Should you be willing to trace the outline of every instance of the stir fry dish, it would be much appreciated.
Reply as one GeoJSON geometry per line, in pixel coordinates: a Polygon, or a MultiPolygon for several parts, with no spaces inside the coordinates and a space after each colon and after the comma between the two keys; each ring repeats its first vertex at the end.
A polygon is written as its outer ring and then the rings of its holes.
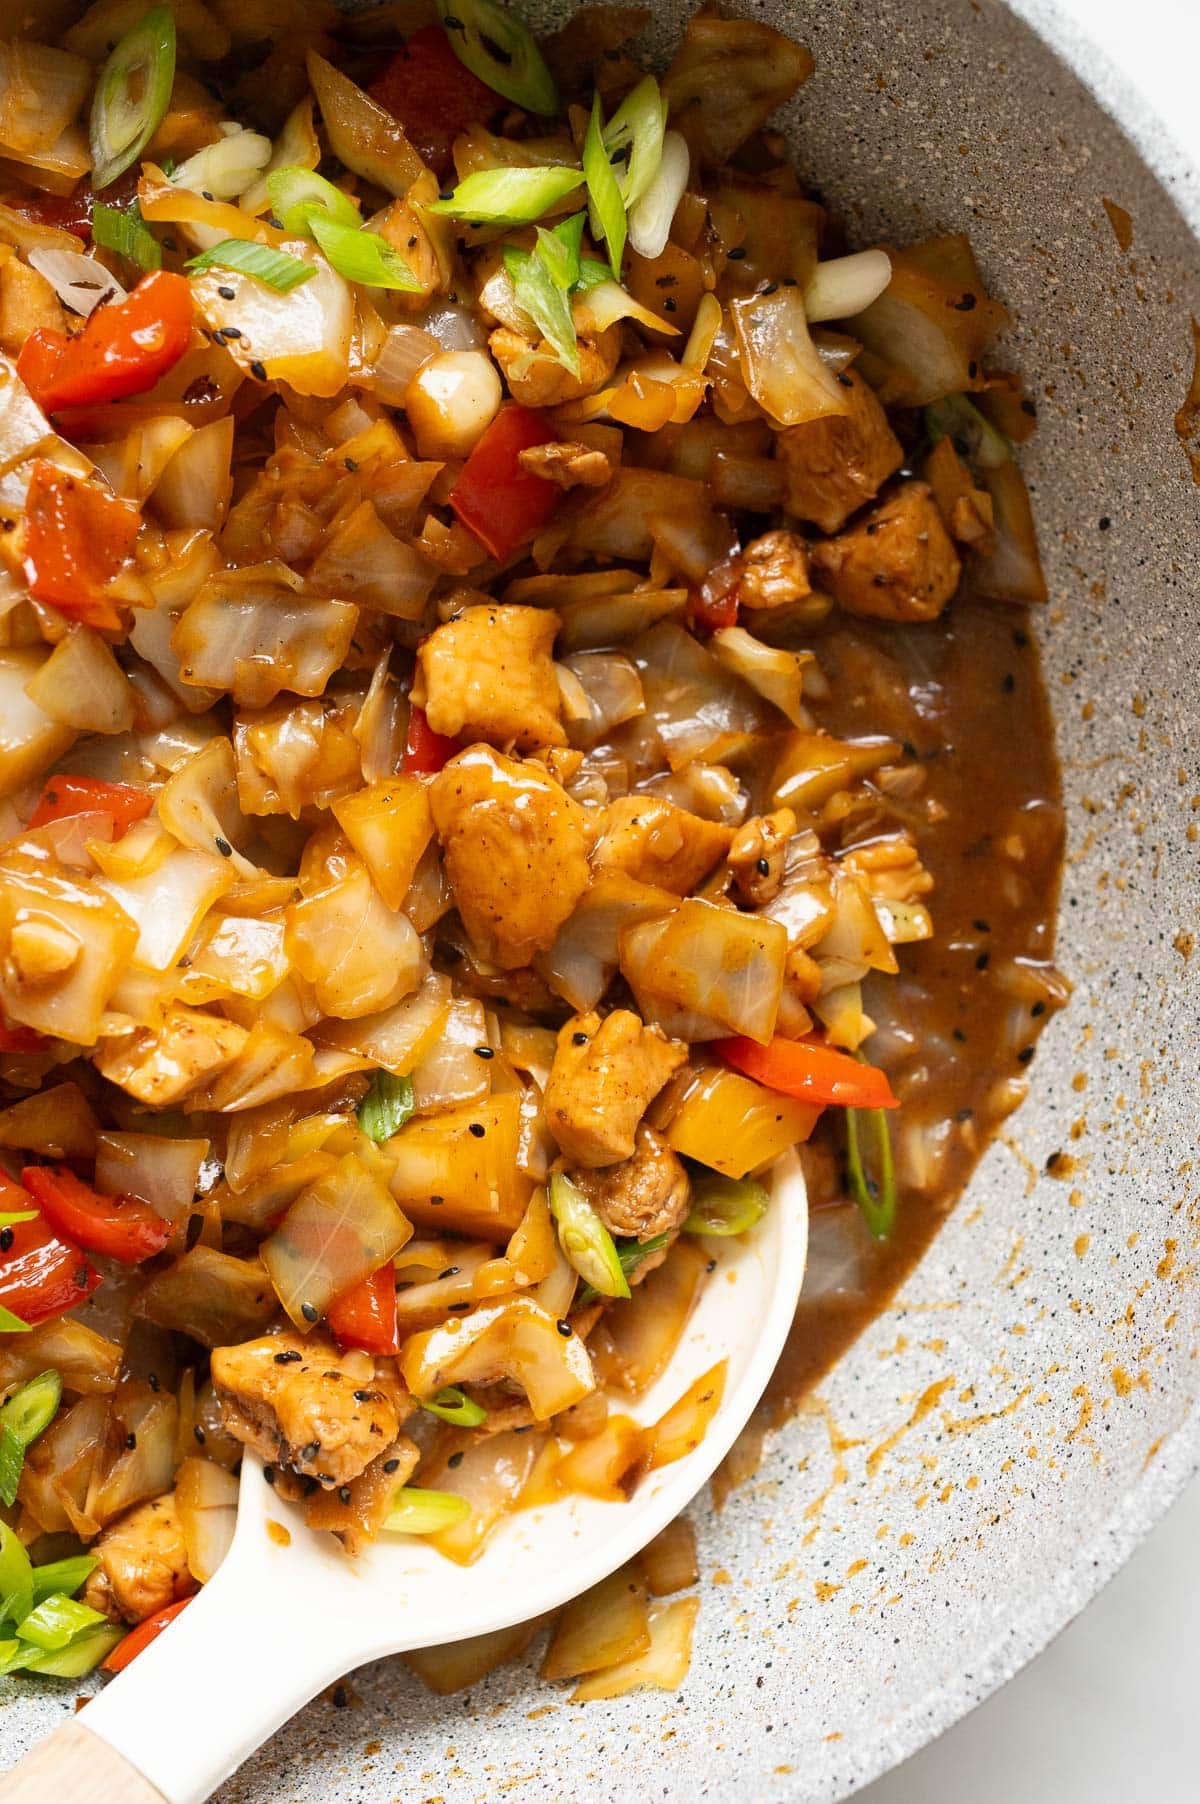
{"type": "MultiPolygon", "coordinates": [[[[703,8],[658,76],[637,59],[644,8],[591,7],[542,43],[497,0],[415,0],[346,18],[319,0],[180,0],[173,6],[63,0],[0,46],[0,1569],[0,1669],[69,1676],[126,1665],[217,1567],[231,1539],[238,1462],[252,1448],[278,1494],[353,1556],[379,1535],[417,1535],[465,1566],[509,1514],[578,1492],[619,1505],[648,1473],[696,1448],[722,1399],[723,1367],[705,1373],[648,1426],[629,1406],[664,1375],[713,1264],[713,1240],[754,1230],[779,1156],[799,1145],[816,1202],[849,1197],[880,1244],[906,1212],[905,1109],[921,1082],[912,1035],[872,1037],[913,951],[939,931],[925,840],[943,818],[918,747],[893,733],[862,672],[876,632],[919,646],[960,608],[1014,621],[1046,592],[1015,445],[1033,430],[1033,406],[991,353],[1007,322],[962,235],[851,250],[769,122],[812,72],[809,53],[765,25],[703,8]],[[830,730],[852,696],[859,729],[830,730]]],[[[546,1670],[597,1696],[684,1670],[694,1601],[647,1602],[696,1577],[682,1530],[557,1635],[546,1670]],[[629,1629],[604,1673],[576,1644],[606,1608],[629,1629]]]]}

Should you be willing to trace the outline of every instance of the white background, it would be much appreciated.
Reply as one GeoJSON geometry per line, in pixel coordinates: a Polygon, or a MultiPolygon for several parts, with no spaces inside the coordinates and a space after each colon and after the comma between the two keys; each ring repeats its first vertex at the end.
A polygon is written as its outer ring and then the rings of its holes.
{"type": "MultiPolygon", "coordinates": [[[[865,1804],[1196,1804],[1200,1796],[1200,1483],[1197,1479],[1126,1568],[1057,1641],[1005,1688],[937,1742],[858,1795],[865,1804]]],[[[1058,0],[1058,5],[1142,92],[1174,139],[1200,164],[1200,0],[1058,0]]]]}

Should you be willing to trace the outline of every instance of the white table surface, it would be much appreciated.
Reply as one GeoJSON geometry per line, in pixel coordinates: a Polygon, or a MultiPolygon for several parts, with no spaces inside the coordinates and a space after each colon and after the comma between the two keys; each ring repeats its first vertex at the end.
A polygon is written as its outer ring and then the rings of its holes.
{"type": "MultiPolygon", "coordinates": [[[[1200,1481],[1198,1477],[1123,1571],[1043,1655],[953,1730],[857,1796],[866,1804],[1196,1804],[1200,1797],[1200,1481]]],[[[1142,91],[1171,134],[1200,163],[1200,111],[1195,75],[1200,62],[1200,0],[1057,0],[1059,11],[1068,15],[1142,91]],[[1164,55],[1162,46],[1191,44],[1191,54],[1164,55]]]]}

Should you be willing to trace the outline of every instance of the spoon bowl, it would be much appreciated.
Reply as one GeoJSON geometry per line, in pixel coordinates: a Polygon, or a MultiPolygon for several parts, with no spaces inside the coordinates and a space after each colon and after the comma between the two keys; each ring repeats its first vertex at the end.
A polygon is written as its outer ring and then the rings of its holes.
{"type": "Polygon", "coordinates": [[[244,1458],[235,1538],[220,1569],[179,1618],[89,1704],[83,1717],[59,1730],[0,1784],[0,1800],[30,1804],[86,1771],[110,1773],[103,1787],[76,1795],[125,1804],[200,1804],[270,1734],[328,1683],[367,1661],[406,1650],[454,1642],[531,1620],[585,1591],[635,1555],[677,1515],[714,1473],[762,1395],[791,1325],[804,1273],[807,1249],[807,1196],[799,1161],[793,1151],[775,1167],[771,1207],[751,1234],[707,1242],[716,1264],[666,1371],[628,1410],[642,1423],[655,1422],[706,1370],[728,1361],[722,1402],[695,1451],[647,1475],[629,1502],[611,1503],[576,1494],[504,1518],[473,1567],[459,1567],[415,1536],[385,1536],[352,1561],[330,1534],[310,1530],[266,1482],[257,1456],[244,1458]]]}

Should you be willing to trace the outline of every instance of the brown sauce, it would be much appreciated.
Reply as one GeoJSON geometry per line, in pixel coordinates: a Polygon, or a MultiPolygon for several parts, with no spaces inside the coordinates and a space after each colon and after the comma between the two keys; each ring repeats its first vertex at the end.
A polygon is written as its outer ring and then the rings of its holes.
{"type": "Polygon", "coordinates": [[[932,1132],[938,1156],[920,1188],[912,1182],[912,1161],[898,1155],[899,1204],[894,1232],[881,1246],[868,1242],[848,1193],[831,1111],[807,1159],[814,1246],[829,1228],[857,1251],[856,1282],[803,1296],[786,1349],[750,1426],[718,1476],[717,1499],[754,1470],[764,1433],[780,1426],[894,1294],[960,1196],[980,1155],[1022,1094],[1036,1036],[1066,992],[1051,965],[1063,842],[1060,784],[1049,704],[1025,610],[959,598],[935,624],[900,629],[842,618],[813,645],[831,684],[832,700],[816,710],[822,726],[841,736],[887,733],[913,749],[927,774],[914,831],[936,887],[928,898],[935,938],[900,950],[901,977],[882,980],[901,989],[900,1034],[884,1034],[882,1056],[902,1103],[893,1138],[932,1132]]]}

